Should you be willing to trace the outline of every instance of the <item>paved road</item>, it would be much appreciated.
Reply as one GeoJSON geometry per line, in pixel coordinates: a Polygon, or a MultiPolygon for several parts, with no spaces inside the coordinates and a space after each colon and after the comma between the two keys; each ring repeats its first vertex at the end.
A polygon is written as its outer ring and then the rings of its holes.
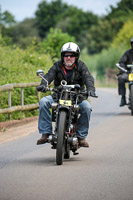
{"type": "Polygon", "coordinates": [[[90,125],[90,129],[88,139],[90,145],[90,149],[81,148],[79,151],[80,154],[76,156],[71,155],[71,160],[66,160],[62,166],[56,166],[55,161],[55,150],[52,150],[49,144],[46,144],[39,147],[35,145],[36,141],[39,137],[37,133],[34,133],[30,135],[11,142],[0,145],[0,200],[69,200],[125,200],[133,200],[133,144],[133,120],[127,107],[119,108],[119,103],[120,99],[115,89],[98,89],[97,91],[99,98],[97,99],[91,99],[93,110],[90,125]]]}

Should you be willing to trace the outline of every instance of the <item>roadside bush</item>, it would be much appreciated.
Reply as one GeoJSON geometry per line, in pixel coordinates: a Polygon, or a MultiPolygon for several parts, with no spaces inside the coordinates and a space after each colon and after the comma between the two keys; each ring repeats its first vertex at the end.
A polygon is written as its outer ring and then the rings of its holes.
{"type": "Polygon", "coordinates": [[[125,22],[125,23],[116,36],[112,44],[112,46],[116,47],[119,46],[120,46],[126,50],[132,47],[130,45],[130,40],[133,36],[133,31],[132,29],[133,23],[132,19],[129,19],[129,20],[125,22]]]}
{"type": "MultiPolygon", "coordinates": [[[[1,55],[0,56],[0,86],[7,84],[14,83],[23,83],[36,82],[40,82],[41,80],[36,75],[36,71],[39,69],[43,69],[45,73],[46,73],[53,63],[52,62],[50,55],[42,53],[39,52],[34,49],[36,48],[33,43],[31,46],[30,46],[25,50],[23,50],[15,46],[7,46],[1,45],[0,48],[1,55]]],[[[24,88],[25,104],[30,104],[37,103],[37,101],[36,88],[26,88],[25,90],[24,88]]],[[[12,119],[24,118],[25,117],[31,116],[36,114],[38,112],[35,110],[33,111],[18,112],[12,113],[12,119]]],[[[12,91],[12,106],[19,105],[20,105],[20,88],[17,88],[12,91]]],[[[8,92],[1,92],[0,95],[0,108],[7,108],[8,106],[8,92]]],[[[8,115],[4,114],[5,115],[0,115],[0,121],[4,121],[8,119],[8,115]]]]}
{"type": "Polygon", "coordinates": [[[105,77],[106,68],[110,68],[112,69],[117,67],[115,65],[118,61],[119,63],[119,60],[125,50],[124,48],[124,50],[118,47],[119,48],[115,47],[111,47],[107,50],[103,50],[100,54],[96,54],[91,56],[87,56],[87,53],[86,55],[85,51],[86,50],[82,51],[81,57],[87,65],[91,72],[94,73],[97,79],[104,79],[105,77]]]}
{"type": "Polygon", "coordinates": [[[46,38],[41,44],[41,49],[44,49],[46,53],[50,54],[53,60],[54,61],[58,59],[60,59],[60,53],[62,45],[67,42],[75,42],[75,38],[71,36],[67,33],[63,33],[60,29],[55,29],[51,28],[49,33],[46,38]]]}

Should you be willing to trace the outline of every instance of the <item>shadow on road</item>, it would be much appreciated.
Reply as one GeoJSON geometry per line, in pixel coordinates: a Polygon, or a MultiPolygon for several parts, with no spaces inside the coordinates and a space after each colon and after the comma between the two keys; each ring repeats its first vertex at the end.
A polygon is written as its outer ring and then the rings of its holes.
{"type": "Polygon", "coordinates": [[[121,116],[123,115],[124,116],[131,116],[130,110],[129,112],[124,112],[117,114],[121,116]]]}
{"type": "MultiPolygon", "coordinates": [[[[22,165],[38,166],[41,167],[39,166],[47,167],[52,166],[56,166],[56,157],[43,157],[39,158],[41,157],[37,158],[39,157],[36,157],[32,158],[25,158],[21,160],[18,161],[17,164],[22,165]]],[[[68,162],[70,163],[73,162],[81,162],[81,157],[78,157],[74,156],[76,157],[72,157],[69,159],[64,159],[64,164],[68,162]]]]}

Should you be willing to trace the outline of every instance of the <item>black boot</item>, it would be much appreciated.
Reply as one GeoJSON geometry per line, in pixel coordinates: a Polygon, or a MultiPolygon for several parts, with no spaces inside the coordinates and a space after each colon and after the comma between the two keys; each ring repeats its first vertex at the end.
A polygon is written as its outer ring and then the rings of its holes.
{"type": "Polygon", "coordinates": [[[126,101],[126,97],[124,96],[122,96],[120,104],[120,107],[127,105],[126,101]]]}

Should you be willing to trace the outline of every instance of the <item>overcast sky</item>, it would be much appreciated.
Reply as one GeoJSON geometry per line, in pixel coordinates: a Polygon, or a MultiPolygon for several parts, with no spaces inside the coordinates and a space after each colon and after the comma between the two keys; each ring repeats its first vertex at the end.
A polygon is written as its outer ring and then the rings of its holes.
{"type": "MultiPolygon", "coordinates": [[[[3,12],[6,10],[10,12],[15,18],[15,20],[20,21],[21,21],[26,18],[34,17],[34,14],[37,9],[38,5],[41,1],[42,0],[0,0],[0,4],[2,12],[3,12]]],[[[100,16],[106,14],[107,14],[107,10],[109,10],[109,6],[111,5],[115,7],[116,7],[117,3],[121,1],[119,0],[63,0],[63,2],[65,2],[69,5],[73,5],[84,10],[85,11],[90,11],[100,16]]],[[[48,0],[49,3],[52,0],[48,0]]]]}

